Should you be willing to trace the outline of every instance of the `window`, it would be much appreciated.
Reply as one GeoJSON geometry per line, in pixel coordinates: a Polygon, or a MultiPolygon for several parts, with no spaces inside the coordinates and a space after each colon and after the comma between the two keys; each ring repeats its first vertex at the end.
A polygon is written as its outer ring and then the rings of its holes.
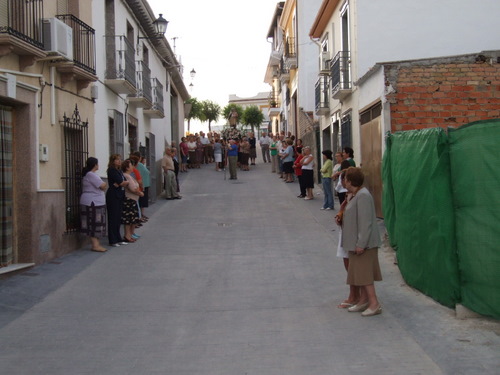
{"type": "Polygon", "coordinates": [[[110,154],[120,154],[123,158],[124,154],[124,118],[123,114],[115,110],[108,111],[109,135],[109,146],[110,154]]]}
{"type": "Polygon", "coordinates": [[[366,110],[360,113],[360,125],[366,124],[367,123],[380,116],[381,114],[382,108],[382,104],[379,102],[366,110]]]}
{"type": "Polygon", "coordinates": [[[352,147],[352,127],[351,114],[348,114],[341,118],[340,134],[341,142],[341,148],[348,147],[352,147]]]}

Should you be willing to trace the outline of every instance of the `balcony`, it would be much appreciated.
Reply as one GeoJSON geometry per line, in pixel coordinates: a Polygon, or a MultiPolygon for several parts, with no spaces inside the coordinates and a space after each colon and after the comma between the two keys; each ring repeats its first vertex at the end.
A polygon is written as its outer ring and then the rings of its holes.
{"type": "Polygon", "coordinates": [[[20,1],[18,0],[0,0],[0,57],[10,53],[14,53],[20,56],[20,65],[21,70],[35,62],[39,58],[45,57],[46,53],[44,50],[42,26],[40,22],[43,16],[43,0],[20,1]]]}
{"type": "Polygon", "coordinates": [[[147,65],[142,61],[136,61],[136,72],[137,92],[128,96],[130,103],[138,107],[147,108],[151,108],[153,104],[152,91],[151,71],[147,65]]]}
{"type": "Polygon", "coordinates": [[[340,51],[334,58],[331,63],[331,77],[332,97],[335,99],[342,100],[352,93],[352,87],[350,69],[350,51],[340,51]]]}
{"type": "Polygon", "coordinates": [[[165,118],[164,112],[163,101],[163,86],[157,78],[153,78],[151,81],[152,91],[152,107],[143,110],[143,114],[151,118],[165,118]]]}
{"type": "Polygon", "coordinates": [[[137,90],[136,85],[136,79],[135,58],[134,60],[135,51],[131,42],[123,35],[113,36],[106,36],[106,63],[107,67],[106,72],[105,84],[119,94],[136,94],[137,90]]]}
{"type": "Polygon", "coordinates": [[[73,15],[68,14],[55,16],[73,29],[73,61],[64,61],[55,63],[57,70],[62,73],[63,82],[70,80],[77,80],[79,89],[85,87],[91,82],[97,81],[96,70],[95,43],[95,30],[91,27],[73,15]]]}
{"type": "Polygon", "coordinates": [[[298,67],[297,62],[297,54],[296,49],[295,38],[289,36],[286,40],[285,47],[284,60],[286,65],[288,69],[295,69],[298,67]]]}
{"type": "Polygon", "coordinates": [[[278,72],[280,81],[281,84],[284,85],[290,82],[290,71],[288,67],[283,63],[282,63],[279,68],[278,72]]]}
{"type": "Polygon", "coordinates": [[[328,115],[330,111],[329,104],[329,77],[322,74],[318,79],[315,86],[315,111],[316,115],[328,115]]]}
{"type": "Polygon", "coordinates": [[[330,53],[328,51],[324,51],[320,54],[319,67],[319,74],[322,75],[329,75],[330,73],[331,61],[330,57],[330,53]]]}
{"type": "Polygon", "coordinates": [[[268,98],[269,102],[269,106],[268,116],[271,117],[275,117],[280,115],[282,111],[282,110],[279,104],[280,102],[279,98],[279,94],[276,91],[272,90],[268,98]]]}

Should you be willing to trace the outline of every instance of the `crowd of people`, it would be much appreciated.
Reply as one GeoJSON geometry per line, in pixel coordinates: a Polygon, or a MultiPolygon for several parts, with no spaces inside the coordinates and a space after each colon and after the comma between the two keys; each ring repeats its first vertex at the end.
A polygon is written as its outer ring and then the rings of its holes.
{"type": "MultiPolygon", "coordinates": [[[[330,149],[322,151],[321,179],[324,196],[321,210],[333,210],[336,192],[340,205],[335,221],[340,228],[337,256],[343,259],[350,295],[336,307],[353,312],[361,312],[361,316],[372,316],[380,314],[382,310],[375,291],[375,281],[383,280],[377,256],[380,240],[373,198],[364,185],[364,174],[356,165],[352,148],[346,147],[334,155],[330,149]]],[[[100,239],[107,235],[110,246],[116,247],[136,242],[140,237],[135,230],[149,220],[144,211],[148,206],[148,195],[150,184],[150,178],[145,159],[137,152],[122,162],[120,154],[110,155],[107,172],[107,184],[97,175],[98,159],[89,157],[82,172],[81,219],[81,230],[91,238],[91,251],[104,252],[108,250],[100,244],[100,239]],[[125,234],[120,233],[123,224],[125,234]]],[[[184,136],[179,146],[180,161],[174,144],[166,148],[161,164],[164,176],[165,199],[181,199],[177,173],[199,168],[203,164],[215,163],[215,170],[219,171],[229,165],[230,179],[237,179],[237,168],[248,172],[250,165],[255,165],[257,140],[251,132],[241,137],[225,139],[215,133],[184,136]]],[[[300,140],[282,133],[278,136],[264,133],[258,141],[262,151],[263,163],[271,163],[271,173],[277,173],[285,183],[299,182],[299,199],[313,200],[315,158],[309,146],[304,146],[300,140]]]]}
{"type": "Polygon", "coordinates": [[[89,157],[82,172],[82,193],[80,198],[81,214],[81,231],[91,238],[91,251],[104,252],[108,250],[100,244],[100,239],[107,236],[110,246],[115,247],[126,245],[136,242],[140,237],[135,231],[150,219],[145,214],[145,210],[148,206],[150,182],[150,173],[145,164],[146,160],[139,152],[135,152],[127,159],[123,161],[120,154],[114,154],[110,156],[107,171],[107,183],[102,180],[96,172],[99,168],[98,160],[93,157],[89,157]],[[125,228],[122,236],[121,231],[122,224],[125,228]]]}
{"type": "Polygon", "coordinates": [[[209,164],[214,163],[215,167],[215,171],[222,171],[228,165],[230,173],[230,179],[237,179],[237,170],[246,171],[250,171],[250,166],[256,165],[257,153],[257,141],[262,149],[262,158],[264,163],[271,163],[272,161],[270,146],[272,141],[271,137],[264,131],[258,141],[254,132],[249,131],[245,133],[238,131],[237,135],[224,137],[222,133],[212,132],[206,133],[202,132],[182,137],[179,146],[179,155],[180,153],[179,168],[179,172],[188,172],[189,169],[199,169],[202,164],[209,164]]]}
{"type": "MultiPolygon", "coordinates": [[[[341,152],[334,153],[330,150],[322,151],[322,164],[320,170],[324,198],[320,210],[334,210],[335,192],[338,197],[340,205],[339,211],[335,217],[335,221],[341,230],[337,247],[337,256],[343,259],[344,266],[347,272],[347,283],[349,287],[349,296],[336,307],[352,312],[359,312],[365,317],[377,315],[383,312],[375,291],[375,281],[381,281],[382,277],[378,259],[378,249],[381,243],[376,218],[374,202],[370,192],[363,186],[364,180],[364,175],[360,168],[356,168],[353,149],[349,147],[344,147],[341,152]],[[335,165],[333,160],[335,156],[335,165]]],[[[301,140],[290,137],[285,138],[283,133],[278,137],[273,136],[269,147],[272,161],[272,167],[271,172],[276,173],[288,184],[298,179],[300,192],[297,197],[306,200],[314,199],[313,191],[314,185],[314,169],[316,162],[309,146],[304,146],[301,140]]]]}

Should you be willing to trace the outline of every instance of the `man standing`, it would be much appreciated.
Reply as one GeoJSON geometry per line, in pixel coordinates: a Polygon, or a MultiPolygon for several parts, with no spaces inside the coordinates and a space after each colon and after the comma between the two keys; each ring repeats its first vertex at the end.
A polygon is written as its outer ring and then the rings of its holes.
{"type": "Polygon", "coordinates": [[[228,157],[229,168],[230,174],[230,180],[236,180],[237,178],[237,166],[238,150],[238,146],[235,141],[236,140],[230,139],[229,142],[227,155],[228,157]]]}
{"type": "Polygon", "coordinates": [[[165,154],[162,160],[162,168],[164,173],[165,183],[165,196],[167,200],[178,199],[183,198],[178,194],[177,190],[178,190],[175,173],[175,168],[171,148],[167,147],[165,149],[165,154]]]}
{"type": "Polygon", "coordinates": [[[203,147],[203,158],[201,163],[204,164],[209,164],[209,153],[208,146],[210,143],[209,139],[208,139],[203,131],[201,131],[200,134],[200,141],[203,147]]]}
{"type": "Polygon", "coordinates": [[[269,148],[271,141],[270,137],[268,136],[266,132],[263,132],[261,137],[259,141],[259,143],[261,147],[262,155],[264,163],[268,162],[271,163],[271,160],[269,148]]]}

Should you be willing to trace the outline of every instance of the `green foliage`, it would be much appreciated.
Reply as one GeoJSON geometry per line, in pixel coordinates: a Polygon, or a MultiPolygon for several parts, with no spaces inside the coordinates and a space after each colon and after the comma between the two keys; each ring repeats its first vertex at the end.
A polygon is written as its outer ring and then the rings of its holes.
{"type": "Polygon", "coordinates": [[[223,115],[226,120],[228,121],[231,110],[234,108],[238,114],[238,119],[241,119],[244,111],[242,106],[235,104],[228,104],[223,110],[223,115]]]}
{"type": "Polygon", "coordinates": [[[202,103],[199,102],[196,98],[192,97],[186,101],[187,104],[191,104],[191,108],[189,112],[190,113],[185,114],[185,117],[188,121],[192,119],[199,119],[202,114],[202,103]]]}
{"type": "Polygon", "coordinates": [[[212,101],[209,100],[205,100],[201,102],[201,108],[202,106],[201,112],[203,117],[200,121],[208,121],[209,129],[210,133],[211,131],[211,122],[213,121],[217,121],[220,115],[221,111],[221,107],[216,103],[212,101]]]}
{"type": "Polygon", "coordinates": [[[254,128],[255,126],[259,129],[261,125],[264,120],[264,116],[262,112],[257,106],[253,105],[248,107],[243,111],[243,115],[241,117],[242,123],[246,125],[250,125],[252,129],[252,132],[254,132],[254,128]]]}

